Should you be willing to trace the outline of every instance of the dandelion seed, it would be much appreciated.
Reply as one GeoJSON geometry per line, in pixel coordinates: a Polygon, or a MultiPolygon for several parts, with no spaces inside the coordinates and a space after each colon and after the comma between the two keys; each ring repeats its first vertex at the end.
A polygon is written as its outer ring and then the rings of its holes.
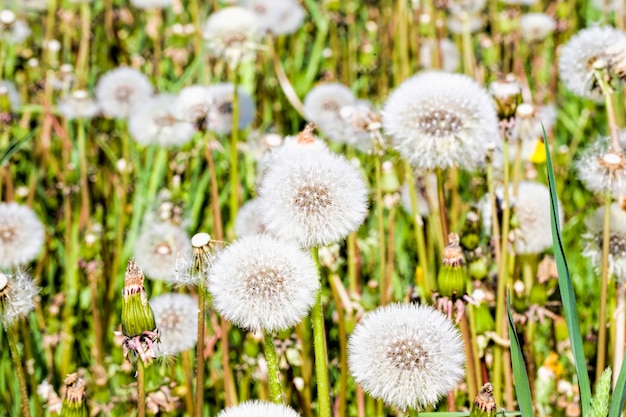
{"type": "Polygon", "coordinates": [[[254,59],[257,49],[259,49],[258,40],[260,33],[258,29],[257,17],[250,10],[240,7],[228,7],[212,13],[205,24],[203,35],[206,41],[209,52],[214,56],[218,58],[223,58],[231,68],[235,68],[240,62],[254,59]]]}
{"type": "Polygon", "coordinates": [[[169,293],[158,296],[151,299],[150,303],[155,316],[156,325],[160,332],[160,343],[157,349],[157,354],[163,355],[176,354],[192,348],[196,345],[198,338],[198,304],[196,299],[186,294],[169,293]]]}
{"type": "Polygon", "coordinates": [[[177,261],[180,255],[191,251],[190,239],[188,235],[181,227],[166,223],[149,223],[144,226],[142,231],[135,244],[135,259],[140,268],[142,268],[147,277],[155,280],[174,281],[176,277],[177,261]]]}
{"type": "MultiPolygon", "coordinates": [[[[206,120],[206,129],[219,134],[229,134],[232,129],[234,87],[232,83],[218,83],[207,87],[207,92],[209,105],[206,120]]],[[[251,97],[242,89],[238,87],[239,121],[238,125],[239,129],[243,129],[249,125],[252,121],[254,116],[254,104],[251,97]]]]}
{"type": "MultiPolygon", "coordinates": [[[[622,209],[618,203],[612,203],[610,209],[610,227],[609,252],[608,256],[609,260],[609,276],[614,277],[618,282],[622,283],[626,282],[626,212],[622,209]]],[[[598,273],[600,273],[602,262],[603,230],[604,217],[604,206],[596,210],[584,221],[588,231],[583,237],[584,248],[583,252],[583,256],[589,258],[591,263],[598,273]]]]}
{"type": "Polygon", "coordinates": [[[456,387],[463,377],[464,373],[463,366],[465,359],[462,340],[459,333],[445,316],[429,306],[395,304],[379,308],[366,315],[356,327],[349,340],[348,351],[348,364],[353,377],[372,397],[383,400],[387,404],[404,410],[408,408],[421,409],[436,405],[440,398],[456,387]]]}
{"type": "Polygon", "coordinates": [[[242,328],[250,330],[280,331],[295,326],[307,315],[314,302],[319,286],[318,270],[310,256],[290,243],[278,240],[268,235],[256,235],[239,239],[221,252],[214,263],[208,278],[208,289],[212,295],[215,309],[227,319],[242,328]]]}
{"type": "Polygon", "coordinates": [[[288,406],[285,405],[259,401],[249,401],[230,407],[221,411],[218,415],[218,417],[300,417],[300,414],[288,406]]]}
{"type": "Polygon", "coordinates": [[[11,275],[0,272],[0,320],[6,325],[12,325],[18,320],[27,316],[35,307],[35,298],[40,291],[31,277],[23,272],[19,271],[11,275]]]}
{"type": "Polygon", "coordinates": [[[195,133],[195,129],[192,123],[184,121],[176,112],[175,101],[175,96],[168,94],[160,94],[149,98],[139,104],[140,106],[131,113],[128,123],[128,128],[131,135],[138,143],[145,145],[158,144],[164,146],[180,146],[190,141],[195,133]]]}
{"type": "Polygon", "coordinates": [[[26,206],[15,203],[0,203],[0,268],[8,268],[26,264],[34,259],[39,252],[44,242],[44,227],[33,210],[26,206]]]}
{"type": "Polygon", "coordinates": [[[58,101],[57,107],[58,111],[68,120],[75,119],[90,119],[96,116],[100,110],[97,102],[90,98],[88,94],[85,90],[77,90],[58,101]]]}
{"type": "Polygon", "coordinates": [[[268,232],[282,239],[298,242],[302,247],[321,246],[343,239],[351,232],[357,229],[364,219],[367,211],[367,189],[361,174],[342,156],[333,154],[316,145],[302,146],[290,146],[286,145],[275,157],[272,165],[264,177],[259,191],[261,219],[268,232]]]}
{"type": "Polygon", "coordinates": [[[603,194],[609,192],[616,196],[626,195],[626,157],[623,151],[612,149],[609,137],[604,137],[599,139],[583,153],[576,163],[575,166],[579,178],[590,191],[599,194],[603,194]]]}
{"type": "MultiPolygon", "coordinates": [[[[439,43],[439,47],[441,54],[442,70],[448,72],[452,72],[456,71],[460,63],[460,54],[454,42],[446,38],[442,38],[439,43]]],[[[435,41],[428,39],[422,43],[420,50],[420,65],[426,69],[435,69],[435,63],[433,63],[433,54],[435,46],[435,41]]]]}
{"type": "Polygon", "coordinates": [[[550,16],[544,13],[525,13],[520,19],[520,34],[525,41],[530,43],[543,41],[545,39],[555,31],[556,27],[556,21],[550,16]]]}
{"type": "Polygon", "coordinates": [[[145,75],[134,69],[126,67],[120,67],[106,73],[100,77],[95,90],[95,95],[100,107],[107,116],[115,118],[127,118],[136,107],[137,105],[142,104],[153,94],[153,88],[149,80],[145,75]]]}
{"type": "Polygon", "coordinates": [[[594,75],[595,66],[599,64],[605,65],[611,82],[616,83],[623,82],[626,78],[626,32],[610,27],[582,29],[561,48],[558,64],[560,78],[567,88],[577,95],[599,101],[604,98],[594,75]]]}
{"type": "Polygon", "coordinates": [[[304,20],[305,12],[302,6],[295,0],[239,0],[239,5],[252,11],[257,18],[259,31],[271,33],[277,35],[289,34],[298,30],[304,20]]]}
{"type": "Polygon", "coordinates": [[[440,72],[426,72],[409,78],[394,90],[387,101],[383,113],[383,125],[387,133],[393,137],[396,149],[416,168],[427,169],[457,167],[471,170],[481,165],[486,157],[488,143],[499,137],[498,122],[493,102],[484,89],[467,76],[440,72]]]}

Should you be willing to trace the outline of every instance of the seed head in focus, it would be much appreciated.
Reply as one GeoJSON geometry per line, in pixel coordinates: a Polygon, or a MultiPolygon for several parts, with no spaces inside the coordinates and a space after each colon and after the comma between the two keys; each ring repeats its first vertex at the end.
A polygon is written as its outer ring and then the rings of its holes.
{"type": "Polygon", "coordinates": [[[10,203],[0,203],[0,268],[8,268],[26,264],[35,258],[43,246],[45,235],[43,225],[33,210],[27,206],[12,202],[10,203]]]}
{"type": "Polygon", "coordinates": [[[19,270],[16,274],[9,274],[0,272],[0,320],[5,325],[14,325],[19,319],[24,318],[35,308],[35,298],[41,290],[29,275],[19,270]]]}
{"type": "Polygon", "coordinates": [[[397,407],[403,410],[410,408],[420,410],[434,405],[463,379],[465,358],[463,344],[459,332],[445,316],[427,305],[396,304],[378,308],[364,317],[356,327],[349,340],[348,351],[348,362],[351,374],[365,391],[375,398],[381,399],[388,405],[397,407]]]}
{"type": "Polygon", "coordinates": [[[409,78],[394,90],[386,102],[383,112],[383,126],[386,132],[393,137],[395,146],[402,156],[414,167],[424,169],[459,167],[464,169],[473,170],[482,164],[486,156],[488,143],[499,137],[498,122],[493,102],[485,90],[470,78],[464,75],[441,72],[425,72],[409,78]]]}
{"type": "Polygon", "coordinates": [[[310,255],[301,250],[291,243],[278,240],[270,235],[257,235],[242,238],[230,245],[219,254],[210,272],[208,280],[208,288],[213,297],[214,308],[224,317],[241,328],[254,331],[261,329],[272,332],[288,329],[299,323],[308,313],[313,304],[320,285],[317,269],[310,255]]]}
{"type": "Polygon", "coordinates": [[[218,417],[300,417],[300,414],[287,405],[277,404],[255,400],[256,401],[248,401],[235,406],[232,406],[221,411],[218,415],[218,417]]]}
{"type": "Polygon", "coordinates": [[[616,150],[612,148],[609,137],[604,137],[599,139],[586,150],[582,154],[575,165],[578,177],[590,191],[599,194],[603,194],[609,191],[614,197],[626,195],[626,156],[622,150],[616,150]]]}

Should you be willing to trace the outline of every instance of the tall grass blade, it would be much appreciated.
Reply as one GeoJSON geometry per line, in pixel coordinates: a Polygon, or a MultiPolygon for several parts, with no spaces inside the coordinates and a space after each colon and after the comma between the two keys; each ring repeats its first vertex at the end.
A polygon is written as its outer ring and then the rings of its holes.
{"type": "Polygon", "coordinates": [[[618,417],[621,415],[626,397],[626,356],[622,363],[622,364],[615,388],[614,389],[609,410],[608,417],[618,417]]]}
{"type": "Polygon", "coordinates": [[[520,343],[515,327],[510,305],[510,294],[507,294],[506,305],[508,320],[508,324],[512,367],[516,393],[518,403],[522,417],[533,417],[533,410],[532,399],[529,381],[520,343]]]}
{"type": "Polygon", "coordinates": [[[576,308],[576,302],[562,241],[560,231],[558,204],[557,194],[553,169],[551,159],[547,136],[544,129],[543,134],[546,153],[547,172],[550,191],[550,197],[551,221],[554,251],[557,266],[559,286],[563,307],[574,358],[578,381],[582,411],[582,415],[585,416],[589,415],[591,400],[591,387],[584,354],[579,318],[576,308]]]}
{"type": "Polygon", "coordinates": [[[21,138],[16,138],[10,141],[8,145],[5,149],[0,150],[0,168],[11,159],[11,157],[19,151],[23,145],[27,143],[34,136],[36,131],[33,130],[21,138]]]}

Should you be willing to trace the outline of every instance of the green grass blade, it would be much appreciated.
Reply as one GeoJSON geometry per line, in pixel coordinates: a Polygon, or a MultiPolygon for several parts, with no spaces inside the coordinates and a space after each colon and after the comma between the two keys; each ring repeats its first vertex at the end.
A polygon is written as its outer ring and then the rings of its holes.
{"type": "Polygon", "coordinates": [[[0,150],[0,167],[4,166],[4,164],[8,162],[12,156],[18,152],[22,147],[25,144],[35,135],[35,130],[31,131],[21,138],[16,138],[9,142],[8,146],[4,149],[0,150]]]}
{"type": "Polygon", "coordinates": [[[557,194],[554,175],[548,142],[546,134],[544,129],[544,144],[546,152],[546,161],[551,203],[550,205],[551,213],[551,221],[554,251],[557,266],[559,286],[563,307],[573,353],[578,380],[581,401],[582,415],[585,416],[589,414],[591,401],[591,387],[584,354],[578,314],[576,308],[576,302],[562,241],[560,231],[558,204],[557,194]]]}
{"type": "Polygon", "coordinates": [[[516,332],[510,305],[510,294],[507,294],[506,305],[508,319],[511,359],[516,394],[518,403],[522,417],[533,417],[533,410],[532,399],[529,381],[523,355],[521,349],[520,341],[516,332]]]}
{"type": "Polygon", "coordinates": [[[623,409],[626,395],[626,356],[624,357],[621,368],[616,385],[614,389],[612,398],[609,410],[608,417],[619,417],[623,409]]]}

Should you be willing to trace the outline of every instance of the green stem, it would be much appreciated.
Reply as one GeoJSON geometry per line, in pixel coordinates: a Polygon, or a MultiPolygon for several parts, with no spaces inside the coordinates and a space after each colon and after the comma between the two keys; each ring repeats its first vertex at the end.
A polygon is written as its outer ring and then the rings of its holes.
{"type": "Polygon", "coordinates": [[[348,235],[347,240],[347,266],[349,282],[349,288],[350,292],[354,295],[359,293],[359,284],[357,270],[356,250],[357,236],[357,232],[353,232],[348,235]]]}
{"type": "Polygon", "coordinates": [[[419,210],[417,197],[417,193],[415,187],[415,178],[411,167],[407,162],[405,169],[407,183],[408,181],[410,194],[414,227],[414,231],[417,248],[418,260],[422,275],[422,282],[417,282],[422,286],[424,293],[424,298],[429,299],[432,291],[432,287],[430,279],[430,273],[427,262],[428,261],[424,236],[424,225],[419,210]]]}
{"type": "Polygon", "coordinates": [[[203,279],[199,279],[198,282],[198,329],[197,327],[198,336],[196,360],[196,382],[195,413],[196,417],[203,417],[204,395],[204,339],[205,317],[205,292],[203,279]]]}
{"type": "Polygon", "coordinates": [[[444,178],[443,171],[439,168],[436,169],[438,201],[440,216],[441,227],[444,240],[444,245],[447,240],[449,231],[448,224],[448,218],[447,214],[445,194],[444,185],[444,178]]]}
{"type": "MultiPolygon", "coordinates": [[[[613,369],[621,369],[624,355],[624,346],[626,330],[626,318],[625,314],[626,298],[626,286],[618,281],[616,290],[615,327],[614,354],[613,369]]],[[[616,385],[619,372],[613,372],[613,388],[616,385]]]]}
{"type": "Polygon", "coordinates": [[[21,363],[17,346],[18,343],[17,338],[15,324],[6,324],[5,328],[7,335],[11,357],[12,358],[14,370],[18,380],[20,395],[20,405],[22,417],[29,417],[31,416],[29,404],[29,397],[28,397],[26,381],[24,371],[21,363]]]}
{"type": "Polygon", "coordinates": [[[602,249],[601,278],[600,302],[598,338],[598,343],[596,367],[596,384],[599,380],[601,375],[605,368],[606,360],[607,332],[606,326],[607,320],[607,298],[609,274],[609,261],[610,239],[610,223],[611,195],[608,191],[605,195],[602,249]]]}
{"type": "Polygon", "coordinates": [[[621,147],[619,143],[619,136],[614,106],[613,103],[613,91],[610,85],[606,81],[606,69],[594,71],[594,74],[604,97],[606,108],[611,141],[611,146],[613,150],[617,152],[621,150],[621,147]]]}
{"type": "Polygon", "coordinates": [[[137,372],[138,394],[138,402],[137,417],[145,417],[146,408],[145,387],[145,366],[142,360],[140,358],[137,362],[137,372]]]}
{"type": "Polygon", "coordinates": [[[330,282],[333,298],[335,303],[338,316],[339,346],[340,352],[340,362],[339,367],[340,373],[339,390],[340,390],[338,399],[339,403],[338,410],[338,417],[345,417],[347,414],[348,384],[347,342],[348,340],[347,331],[346,333],[345,311],[339,292],[339,286],[341,286],[341,281],[339,277],[335,275],[331,277],[330,282]]]}
{"type": "Polygon", "coordinates": [[[470,29],[470,17],[468,13],[463,13],[461,18],[462,20],[462,42],[463,64],[464,73],[470,77],[475,78],[475,67],[472,43],[472,35],[470,29]]]}
{"type": "Polygon", "coordinates": [[[230,217],[229,221],[232,233],[234,229],[234,223],[237,215],[239,202],[239,184],[238,161],[238,151],[237,147],[239,138],[238,139],[239,129],[239,106],[238,85],[239,81],[238,72],[238,68],[233,68],[233,86],[234,88],[232,106],[232,126],[230,146],[230,183],[231,189],[229,202],[230,212],[230,217]]]}
{"type": "Polygon", "coordinates": [[[80,40],[76,66],[77,84],[78,88],[85,88],[88,80],[88,71],[89,49],[91,38],[91,17],[90,13],[91,9],[91,5],[87,2],[83,2],[80,6],[81,38],[80,40]]]}
{"type": "Polygon", "coordinates": [[[384,219],[384,208],[382,191],[381,186],[381,159],[380,155],[375,155],[375,171],[376,203],[376,207],[378,231],[378,247],[379,257],[380,279],[379,285],[381,305],[385,305],[389,302],[388,298],[387,289],[388,285],[386,281],[386,268],[385,264],[386,250],[384,219]]]}
{"type": "MultiPolygon", "coordinates": [[[[330,392],[327,358],[327,352],[324,323],[324,319],[321,301],[321,289],[317,294],[315,303],[312,309],[311,317],[313,326],[314,347],[315,361],[315,368],[317,381],[318,399],[318,417],[331,417],[330,392]]],[[[319,268],[318,248],[312,248],[311,251],[314,259],[319,268]]]]}
{"type": "Polygon", "coordinates": [[[268,375],[270,394],[271,401],[276,404],[282,404],[282,392],[280,379],[280,375],[276,351],[270,331],[263,330],[264,338],[265,355],[268,368],[268,375]]]}
{"type": "Polygon", "coordinates": [[[415,409],[411,408],[409,408],[408,412],[408,416],[411,417],[417,417],[419,416],[419,412],[415,409]]]}

